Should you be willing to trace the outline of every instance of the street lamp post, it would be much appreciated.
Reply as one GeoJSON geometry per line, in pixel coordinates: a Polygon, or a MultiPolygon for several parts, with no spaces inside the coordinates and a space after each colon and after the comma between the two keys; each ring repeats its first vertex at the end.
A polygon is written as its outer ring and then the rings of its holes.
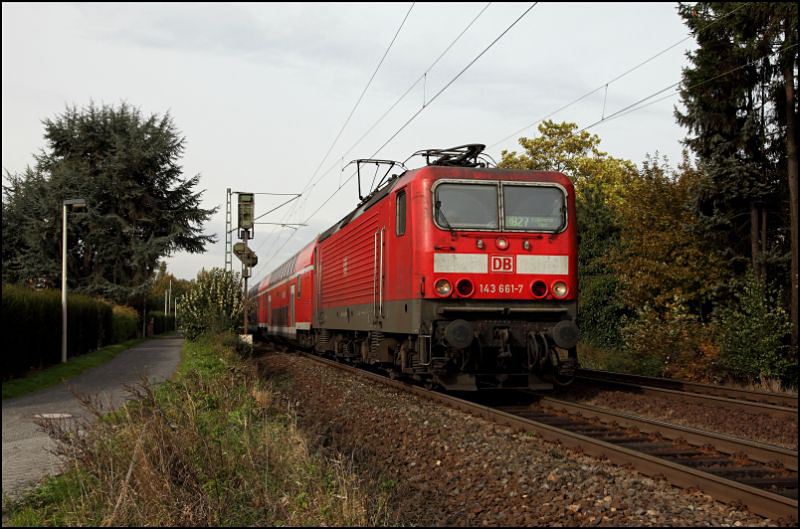
{"type": "Polygon", "coordinates": [[[67,363],[67,226],[67,207],[79,208],[86,207],[86,201],[83,199],[69,199],[63,201],[62,236],[62,363],[67,363]]]}

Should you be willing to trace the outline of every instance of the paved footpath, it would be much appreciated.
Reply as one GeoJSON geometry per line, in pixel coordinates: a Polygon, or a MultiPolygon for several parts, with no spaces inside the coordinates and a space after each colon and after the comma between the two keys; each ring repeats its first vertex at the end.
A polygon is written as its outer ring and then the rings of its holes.
{"type": "Polygon", "coordinates": [[[59,471],[59,461],[50,451],[54,446],[52,441],[34,422],[34,415],[54,413],[68,414],[75,418],[86,417],[86,413],[73,393],[98,396],[102,403],[117,407],[129,397],[124,385],[138,383],[144,374],[152,383],[160,382],[172,376],[178,366],[183,339],[180,335],[150,339],[120,353],[111,360],[61,384],[29,395],[2,401],[2,496],[15,496],[31,483],[59,471]]]}

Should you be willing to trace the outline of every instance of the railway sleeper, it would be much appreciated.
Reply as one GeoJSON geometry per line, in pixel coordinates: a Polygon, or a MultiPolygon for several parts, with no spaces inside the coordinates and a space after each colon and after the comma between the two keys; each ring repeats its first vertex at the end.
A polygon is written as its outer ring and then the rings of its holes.
{"type": "Polygon", "coordinates": [[[722,477],[726,477],[734,479],[745,478],[758,478],[775,474],[775,470],[762,467],[735,467],[733,468],[704,468],[705,471],[722,477]]]}
{"type": "MultiPolygon", "coordinates": [[[[675,450],[675,446],[671,443],[667,442],[642,442],[620,443],[622,446],[630,449],[648,453],[659,450],[675,450]]],[[[700,455],[700,452],[691,451],[692,454],[696,453],[700,455]]],[[[680,455],[677,452],[676,455],[680,455]]]]}
{"type": "Polygon", "coordinates": [[[591,436],[597,438],[600,440],[614,444],[628,444],[633,443],[648,442],[650,439],[647,437],[636,437],[628,435],[620,434],[615,434],[611,433],[607,436],[601,435],[591,436]]]}
{"type": "Polygon", "coordinates": [[[718,457],[694,457],[672,456],[665,456],[663,459],[685,466],[701,468],[723,466],[731,466],[735,463],[732,460],[718,457]]]}
{"type": "MultiPolygon", "coordinates": [[[[552,426],[560,427],[565,426],[577,426],[578,424],[574,420],[557,417],[547,416],[544,417],[526,413],[520,413],[519,415],[523,417],[527,418],[552,426]]],[[[569,429],[568,427],[563,429],[569,429]]]]}
{"type": "Polygon", "coordinates": [[[647,453],[656,457],[663,458],[664,456],[677,455],[699,455],[703,452],[695,451],[688,449],[665,449],[663,450],[641,450],[646,453],[647,453]]]}
{"type": "Polygon", "coordinates": [[[755,487],[765,489],[777,488],[780,489],[797,490],[798,486],[798,482],[796,477],[790,478],[780,477],[782,478],[746,478],[736,479],[736,481],[745,484],[755,487]]]}
{"type": "Polygon", "coordinates": [[[797,487],[792,489],[781,489],[776,491],[776,493],[791,499],[797,500],[798,498],[798,491],[797,487]]]}
{"type": "Polygon", "coordinates": [[[592,428],[589,427],[585,428],[577,428],[572,430],[573,432],[578,433],[589,436],[596,436],[604,434],[608,434],[609,430],[605,428],[598,428],[594,427],[592,428]]]}

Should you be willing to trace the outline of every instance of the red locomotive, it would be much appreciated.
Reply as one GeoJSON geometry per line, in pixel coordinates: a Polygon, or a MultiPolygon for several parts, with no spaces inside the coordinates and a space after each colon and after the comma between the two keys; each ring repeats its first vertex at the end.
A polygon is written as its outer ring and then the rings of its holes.
{"type": "MultiPolygon", "coordinates": [[[[574,188],[567,176],[557,172],[494,169],[482,160],[482,145],[468,145],[452,149],[420,151],[428,165],[393,176],[380,184],[352,211],[255,286],[249,295],[256,300],[259,333],[290,340],[305,348],[357,363],[377,364],[395,376],[407,376],[432,386],[453,390],[524,387],[542,390],[570,380],[577,366],[577,248],[574,188]]],[[[389,164],[389,171],[399,163],[382,160],[358,160],[359,188],[361,164],[389,164]]]]}

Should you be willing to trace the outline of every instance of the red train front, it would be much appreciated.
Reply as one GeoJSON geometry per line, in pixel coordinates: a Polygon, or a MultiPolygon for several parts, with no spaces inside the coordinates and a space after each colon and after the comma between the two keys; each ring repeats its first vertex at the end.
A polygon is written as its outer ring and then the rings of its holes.
{"type": "Polygon", "coordinates": [[[424,151],[429,165],[391,177],[354,210],[281,267],[253,291],[259,301],[259,327],[268,334],[288,336],[304,346],[354,362],[377,364],[395,374],[451,390],[521,387],[545,389],[570,380],[576,367],[577,253],[574,190],[569,178],[558,172],[489,169],[477,158],[481,146],[467,146],[445,151],[424,151]],[[295,313],[301,306],[288,290],[292,282],[306,274],[311,288],[302,287],[303,304],[310,303],[310,325],[283,325],[301,320],[294,314],[283,315],[282,306],[295,313]]]}

